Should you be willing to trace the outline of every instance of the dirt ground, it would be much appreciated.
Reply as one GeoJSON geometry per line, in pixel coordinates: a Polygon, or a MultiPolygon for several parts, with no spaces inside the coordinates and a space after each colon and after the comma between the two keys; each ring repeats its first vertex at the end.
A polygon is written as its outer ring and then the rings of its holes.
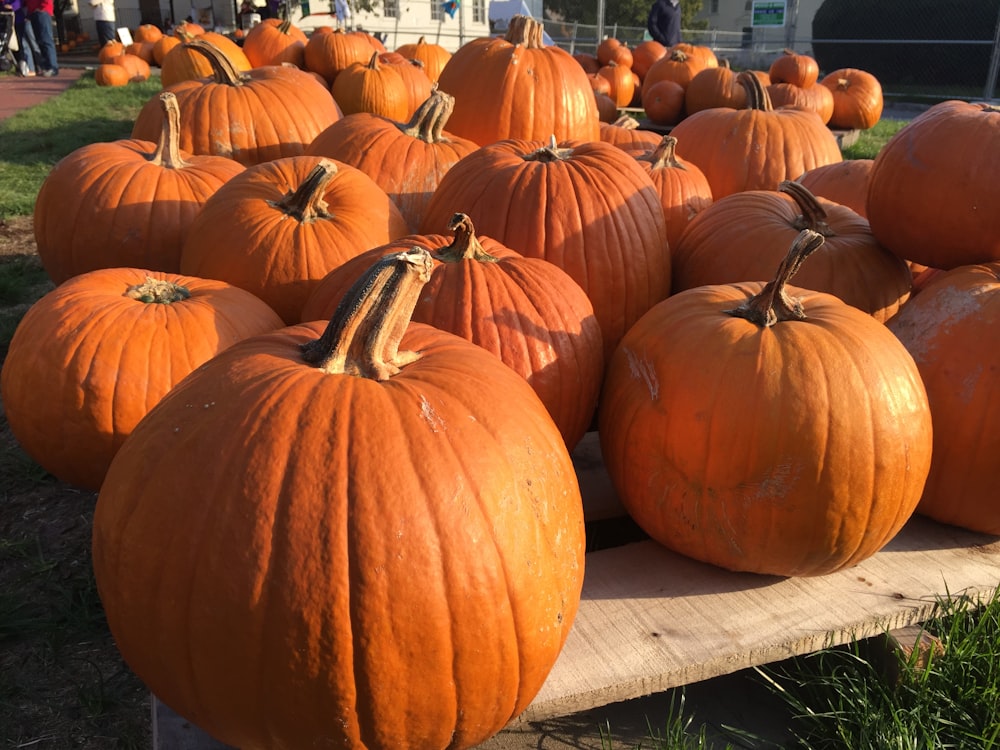
{"type": "MultiPolygon", "coordinates": [[[[108,630],[91,570],[90,549],[91,522],[97,494],[75,489],[49,475],[23,451],[8,427],[5,411],[0,411],[0,746],[38,750],[102,750],[150,747],[151,737],[148,691],[125,665],[108,630]]],[[[0,220],[0,321],[6,338],[32,302],[53,287],[40,268],[30,216],[0,220]]]]}

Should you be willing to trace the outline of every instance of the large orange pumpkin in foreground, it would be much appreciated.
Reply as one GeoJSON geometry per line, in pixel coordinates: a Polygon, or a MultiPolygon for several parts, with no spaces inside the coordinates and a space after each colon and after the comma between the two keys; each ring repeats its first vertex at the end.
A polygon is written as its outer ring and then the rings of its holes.
{"type": "Polygon", "coordinates": [[[803,229],[774,281],[704,286],[676,294],[650,310],[626,335],[609,365],[600,402],[599,432],[603,457],[620,499],[635,521],[655,539],[681,554],[728,569],[786,576],[820,575],[850,566],[874,554],[897,533],[916,508],[931,461],[931,413],[920,375],[911,356],[883,324],[832,296],[785,286],[788,278],[823,237],[803,229]]]}
{"type": "Polygon", "coordinates": [[[433,262],[426,250],[416,248],[381,261],[348,298],[324,333],[324,323],[292,327],[244,341],[216,358],[177,386],[130,436],[113,463],[99,497],[94,517],[93,556],[96,582],[112,633],[127,663],[163,702],[225,744],[250,749],[337,747],[373,750],[459,750],[480,744],[526,708],[544,682],[571,628],[581,598],[585,525],[574,467],[557,429],[527,383],[493,355],[461,338],[406,320],[433,262]]]}

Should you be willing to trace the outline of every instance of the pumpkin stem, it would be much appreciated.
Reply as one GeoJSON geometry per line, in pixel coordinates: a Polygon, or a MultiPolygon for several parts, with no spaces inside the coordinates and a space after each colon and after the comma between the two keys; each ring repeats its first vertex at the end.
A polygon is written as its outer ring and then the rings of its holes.
{"type": "Polygon", "coordinates": [[[187,162],[181,157],[179,145],[180,131],[180,114],[176,96],[173,92],[166,91],[160,93],[159,98],[160,104],[164,114],[161,135],[155,151],[148,157],[150,163],[169,169],[180,169],[188,166],[187,162]]]}
{"type": "Polygon", "coordinates": [[[277,28],[280,33],[287,35],[290,33],[291,25],[290,19],[284,19],[278,24],[277,28]]]}
{"type": "Polygon", "coordinates": [[[743,86],[747,93],[747,108],[750,109],[764,111],[772,111],[773,107],[769,94],[759,78],[749,71],[742,71],[737,76],[737,83],[743,86]]]}
{"type": "Polygon", "coordinates": [[[212,68],[212,76],[215,83],[224,84],[232,86],[239,86],[243,84],[245,76],[239,72],[234,64],[224,52],[211,43],[194,37],[191,41],[185,42],[181,46],[193,49],[207,58],[212,68]]]}
{"type": "Polygon", "coordinates": [[[497,258],[486,251],[476,236],[473,222],[468,215],[461,213],[455,213],[449,223],[448,229],[454,232],[455,237],[450,245],[441,249],[434,255],[435,259],[444,262],[458,262],[464,260],[484,262],[498,262],[497,258]]]}
{"type": "Polygon", "coordinates": [[[638,129],[639,125],[639,121],[631,115],[623,114],[610,124],[628,130],[638,129]]]}
{"type": "Polygon", "coordinates": [[[830,237],[836,234],[827,222],[827,214],[825,210],[819,203],[815,195],[810,192],[805,186],[797,182],[786,180],[779,183],[778,191],[789,195],[794,199],[802,213],[792,222],[792,226],[797,230],[808,229],[821,234],[825,237],[830,237]]]}
{"type": "Polygon", "coordinates": [[[512,17],[509,22],[505,40],[514,45],[522,45],[527,49],[539,49],[544,48],[543,25],[532,17],[518,14],[512,17]]]}
{"type": "Polygon", "coordinates": [[[321,337],[301,346],[302,359],[329,374],[347,374],[383,381],[400,372],[402,367],[420,358],[420,352],[399,351],[398,347],[408,325],[421,290],[430,277],[434,261],[426,249],[414,245],[409,250],[382,257],[345,294],[321,337]]]}
{"type": "Polygon", "coordinates": [[[268,205],[281,211],[303,223],[309,223],[319,219],[328,219],[333,216],[327,211],[328,205],[325,200],[325,194],[328,186],[338,171],[335,163],[329,160],[323,159],[313,168],[299,187],[286,193],[280,201],[267,201],[268,205]]]}
{"type": "Polygon", "coordinates": [[[664,135],[658,145],[651,153],[636,157],[641,160],[650,162],[652,171],[667,168],[673,168],[687,170],[687,167],[679,161],[676,156],[676,150],[677,138],[670,135],[664,135]]]}
{"type": "Polygon", "coordinates": [[[554,162],[568,157],[572,153],[572,149],[566,148],[560,149],[558,147],[555,135],[550,136],[549,144],[523,156],[525,161],[538,161],[544,163],[554,162]]]}
{"type": "Polygon", "coordinates": [[[438,143],[444,141],[443,134],[444,128],[454,109],[455,101],[453,96],[436,88],[436,84],[430,95],[416,110],[408,124],[399,126],[403,134],[431,144],[438,143]]]}
{"type": "Polygon", "coordinates": [[[725,312],[731,316],[743,318],[763,328],[772,326],[778,322],[805,319],[805,314],[800,301],[788,295],[785,287],[805,259],[826,241],[822,235],[809,229],[803,229],[796,238],[779,266],[776,276],[757,294],[753,296],[737,308],[725,312]]]}
{"type": "Polygon", "coordinates": [[[143,283],[130,286],[126,289],[123,296],[145,303],[168,304],[188,299],[190,295],[190,290],[183,286],[167,280],[159,280],[147,275],[143,283]]]}

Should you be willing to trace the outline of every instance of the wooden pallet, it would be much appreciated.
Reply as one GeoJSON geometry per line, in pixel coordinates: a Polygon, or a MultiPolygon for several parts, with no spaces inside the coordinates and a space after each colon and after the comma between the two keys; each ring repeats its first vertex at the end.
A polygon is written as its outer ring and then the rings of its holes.
{"type": "MultiPolygon", "coordinates": [[[[814,578],[791,578],[733,573],[674,554],[646,538],[588,553],[581,605],[565,647],[543,687],[527,710],[511,724],[515,727],[636,698],[859,639],[920,623],[928,617],[936,600],[949,594],[989,595],[1000,583],[1000,540],[915,517],[882,551],[853,568],[814,578]]],[[[641,532],[622,524],[623,513],[602,462],[596,433],[589,433],[574,452],[589,528],[613,538],[642,537],[641,532]]],[[[222,747],[154,701],[154,750],[214,750],[222,747]]]]}

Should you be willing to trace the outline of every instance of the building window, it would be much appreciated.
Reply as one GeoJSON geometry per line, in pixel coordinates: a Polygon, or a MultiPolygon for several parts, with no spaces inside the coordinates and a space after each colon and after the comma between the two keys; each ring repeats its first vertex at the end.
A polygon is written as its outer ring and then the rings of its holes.
{"type": "Polygon", "coordinates": [[[472,19],[474,23],[486,23],[486,17],[485,0],[473,0],[472,7],[473,15],[472,19]]]}
{"type": "Polygon", "coordinates": [[[399,0],[384,0],[384,17],[393,18],[399,18],[399,0]]]}
{"type": "Polygon", "coordinates": [[[444,13],[441,0],[431,0],[431,19],[434,21],[441,21],[444,17],[444,13]]]}
{"type": "Polygon", "coordinates": [[[719,0],[711,0],[710,5],[710,13],[715,14],[719,14],[719,0]]]}

